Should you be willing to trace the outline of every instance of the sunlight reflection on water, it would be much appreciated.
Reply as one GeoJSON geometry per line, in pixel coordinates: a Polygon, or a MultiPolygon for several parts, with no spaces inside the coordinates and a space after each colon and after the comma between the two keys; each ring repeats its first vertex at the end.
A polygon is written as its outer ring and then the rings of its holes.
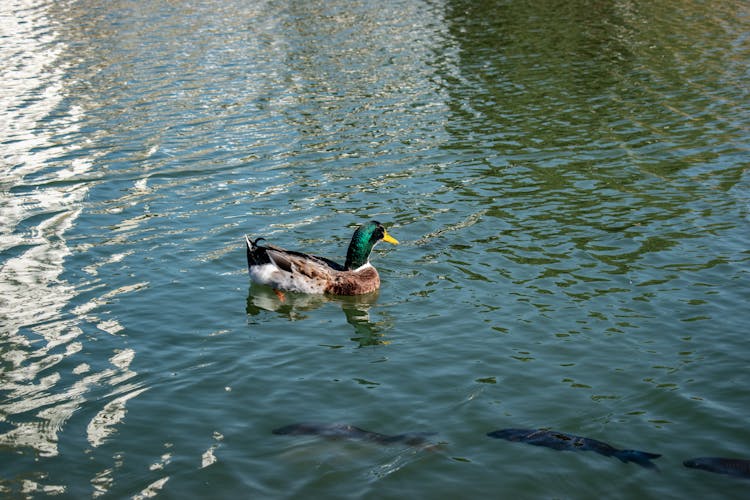
{"type": "MultiPolygon", "coordinates": [[[[71,254],[66,237],[82,211],[81,206],[89,191],[89,183],[77,181],[92,169],[96,154],[79,156],[83,146],[61,139],[79,132],[84,114],[83,108],[66,102],[65,80],[69,62],[63,56],[68,48],[55,29],[55,24],[35,2],[18,1],[4,5],[16,15],[0,16],[0,29],[5,36],[0,64],[4,84],[0,98],[5,129],[0,184],[4,192],[12,191],[15,195],[4,197],[0,210],[0,250],[3,254],[0,270],[0,306],[3,311],[2,388],[5,393],[0,410],[12,429],[0,436],[3,446],[33,448],[42,458],[59,455],[58,435],[72,415],[84,405],[92,388],[105,384],[114,388],[112,395],[125,393],[106,404],[89,423],[87,433],[91,446],[97,446],[124,417],[126,401],[147,389],[124,383],[136,374],[128,369],[136,352],[131,349],[122,350],[110,358],[111,367],[99,371],[86,362],[66,361],[78,359],[83,351],[81,322],[98,321],[83,307],[70,314],[63,312],[80,291],[61,278],[65,261],[71,254]],[[34,188],[23,188],[33,178],[34,188]]],[[[101,329],[116,335],[122,328],[115,319],[98,323],[101,329]]],[[[39,486],[32,482],[24,488],[54,493],[65,487],[55,485],[39,486]]],[[[117,294],[108,290],[100,301],[117,294]]]]}

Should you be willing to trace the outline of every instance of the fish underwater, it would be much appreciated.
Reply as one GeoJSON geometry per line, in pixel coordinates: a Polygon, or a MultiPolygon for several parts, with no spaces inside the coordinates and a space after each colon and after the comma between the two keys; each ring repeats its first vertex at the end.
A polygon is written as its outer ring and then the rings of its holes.
{"type": "Polygon", "coordinates": [[[750,460],[733,458],[709,457],[699,457],[687,460],[682,463],[685,467],[703,470],[720,474],[724,474],[739,477],[750,478],[750,460]]]}
{"type": "Polygon", "coordinates": [[[617,449],[607,443],[589,438],[567,434],[553,430],[537,429],[502,429],[487,433],[489,437],[516,442],[522,442],[537,446],[542,446],[558,450],[583,451],[592,451],[608,457],[614,457],[626,463],[632,462],[646,468],[656,468],[655,464],[650,461],[662,455],[642,451],[617,449]]]}
{"type": "Polygon", "coordinates": [[[417,447],[422,446],[435,445],[427,438],[436,434],[422,432],[387,435],[369,431],[347,424],[296,423],[282,427],[273,430],[272,433],[278,435],[315,435],[330,439],[344,439],[357,440],[376,443],[382,445],[403,444],[417,447]]]}

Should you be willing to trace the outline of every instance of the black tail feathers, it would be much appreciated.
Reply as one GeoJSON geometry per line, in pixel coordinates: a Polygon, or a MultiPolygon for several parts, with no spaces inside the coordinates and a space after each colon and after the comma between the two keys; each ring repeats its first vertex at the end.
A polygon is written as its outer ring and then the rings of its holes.
{"type": "Polygon", "coordinates": [[[258,242],[266,239],[261,237],[251,240],[246,234],[245,236],[248,267],[270,263],[270,260],[266,252],[264,247],[259,246],[258,242]]]}

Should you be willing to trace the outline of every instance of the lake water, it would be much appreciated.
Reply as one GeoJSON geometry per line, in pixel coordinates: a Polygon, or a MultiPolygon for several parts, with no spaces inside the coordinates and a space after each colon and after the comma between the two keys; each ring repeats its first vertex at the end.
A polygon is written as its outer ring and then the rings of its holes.
{"type": "Polygon", "coordinates": [[[747,2],[549,1],[273,1],[179,2],[6,0],[0,10],[0,495],[9,497],[134,498],[746,498],[748,481],[685,468],[681,461],[698,456],[750,457],[750,306],[750,7],[747,2]],[[380,293],[358,299],[289,295],[284,300],[247,280],[243,234],[343,261],[354,226],[379,219],[402,245],[379,245],[371,256],[383,279],[380,293]],[[656,472],[596,454],[566,452],[487,438],[486,432],[507,427],[550,428],[661,455],[656,472]],[[434,432],[432,448],[271,434],[276,427],[307,421],[350,424],[379,433],[434,432]]]}

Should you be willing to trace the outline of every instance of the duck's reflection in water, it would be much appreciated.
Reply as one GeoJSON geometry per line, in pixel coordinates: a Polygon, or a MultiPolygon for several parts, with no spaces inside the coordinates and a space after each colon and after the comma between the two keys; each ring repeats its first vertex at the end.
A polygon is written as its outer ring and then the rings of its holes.
{"type": "Polygon", "coordinates": [[[340,296],[301,294],[288,292],[280,292],[269,287],[252,283],[249,287],[246,310],[247,314],[256,316],[265,311],[271,311],[287,319],[294,321],[307,319],[309,312],[331,303],[340,305],[345,315],[347,323],[353,327],[354,335],[351,340],[357,342],[360,347],[387,344],[384,335],[385,328],[382,322],[374,322],[370,320],[370,309],[377,301],[380,292],[376,291],[368,294],[352,296],[340,296]]]}

